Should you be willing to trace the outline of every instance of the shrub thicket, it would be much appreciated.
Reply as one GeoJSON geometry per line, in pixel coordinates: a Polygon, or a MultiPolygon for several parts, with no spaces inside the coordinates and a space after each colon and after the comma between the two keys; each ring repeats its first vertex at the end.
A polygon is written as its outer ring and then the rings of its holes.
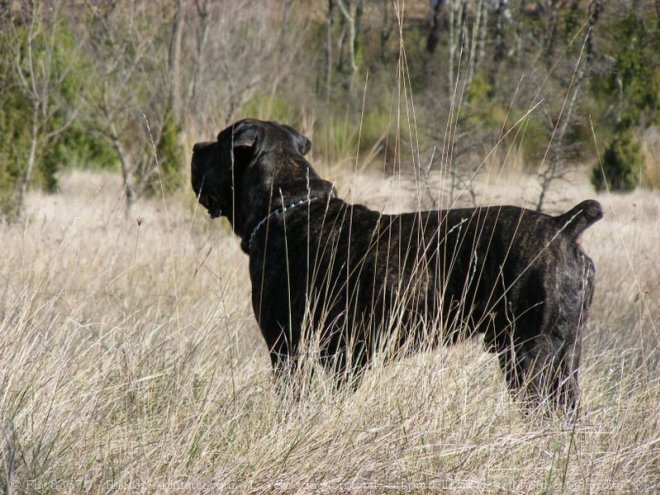
{"type": "Polygon", "coordinates": [[[25,159],[20,151],[27,149],[27,137],[20,120],[16,118],[21,114],[20,110],[25,103],[17,93],[4,93],[0,103],[0,219],[13,217],[16,213],[16,193],[21,174],[20,162],[25,159]]]}
{"type": "Polygon", "coordinates": [[[181,131],[181,127],[177,122],[173,112],[167,110],[156,149],[159,169],[157,175],[147,182],[146,186],[148,194],[157,194],[161,193],[161,187],[163,193],[171,193],[180,187],[183,181],[183,177],[181,168],[185,158],[180,142],[181,131]]]}
{"type": "Polygon", "coordinates": [[[601,164],[597,164],[592,173],[592,183],[597,191],[607,190],[619,192],[626,192],[634,190],[640,183],[644,167],[644,158],[639,140],[634,135],[630,129],[626,129],[616,134],[604,153],[601,164]]]}
{"type": "Polygon", "coordinates": [[[0,19],[0,68],[3,73],[0,80],[0,217],[11,219],[20,212],[18,189],[24,180],[31,146],[35,147],[35,162],[28,186],[37,187],[48,192],[55,192],[58,188],[58,174],[68,167],[95,168],[111,168],[116,165],[111,151],[100,137],[86,128],[81,110],[83,96],[89,89],[88,64],[82,55],[70,24],[55,21],[51,26],[46,19],[38,19],[34,18],[13,19],[6,17],[0,19]]]}

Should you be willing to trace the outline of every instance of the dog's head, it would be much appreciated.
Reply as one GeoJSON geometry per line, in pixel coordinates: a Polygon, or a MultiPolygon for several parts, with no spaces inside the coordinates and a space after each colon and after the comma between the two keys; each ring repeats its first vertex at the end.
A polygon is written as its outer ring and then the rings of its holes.
{"type": "Polygon", "coordinates": [[[310,140],[289,126],[273,122],[246,119],[237,122],[220,132],[216,141],[198,143],[194,145],[191,169],[192,186],[200,202],[208,211],[212,219],[222,215],[232,220],[234,215],[234,207],[239,197],[239,190],[248,169],[260,161],[260,158],[273,154],[289,159],[302,158],[311,148],[310,140]]]}

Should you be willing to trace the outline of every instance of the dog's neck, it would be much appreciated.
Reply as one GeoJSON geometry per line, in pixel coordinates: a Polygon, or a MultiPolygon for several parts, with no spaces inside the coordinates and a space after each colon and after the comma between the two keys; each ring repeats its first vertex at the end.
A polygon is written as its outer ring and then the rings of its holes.
{"type": "Polygon", "coordinates": [[[246,205],[241,210],[248,212],[241,223],[234,228],[235,232],[241,237],[241,248],[245,253],[250,254],[252,240],[257,231],[273,217],[284,214],[291,209],[295,209],[302,205],[307,205],[312,201],[325,202],[330,198],[336,196],[334,188],[330,182],[320,179],[313,179],[309,180],[299,181],[291,183],[283,183],[281,188],[276,184],[271,184],[267,191],[254,188],[246,189],[247,195],[243,197],[242,204],[246,205]]]}
{"type": "Polygon", "coordinates": [[[247,239],[247,251],[243,245],[245,242],[245,237],[240,245],[248,254],[251,252],[253,240],[258,231],[273,217],[277,215],[281,215],[284,216],[287,212],[302,206],[307,205],[321,198],[318,197],[308,197],[287,205],[286,206],[282,206],[272,211],[258,222],[252,230],[250,235],[247,239]]]}
{"type": "Polygon", "coordinates": [[[336,195],[332,183],[322,179],[304,158],[271,153],[260,157],[255,163],[246,168],[238,181],[236,193],[240,207],[236,213],[240,213],[231,224],[234,230],[241,238],[241,249],[249,255],[251,240],[255,232],[273,215],[284,212],[297,203],[306,204],[310,198],[325,200],[336,195]]]}

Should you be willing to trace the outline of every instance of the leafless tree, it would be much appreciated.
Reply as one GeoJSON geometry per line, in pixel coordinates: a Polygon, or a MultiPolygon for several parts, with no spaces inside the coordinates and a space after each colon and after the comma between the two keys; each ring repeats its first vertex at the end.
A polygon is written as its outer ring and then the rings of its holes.
{"type": "MultiPolygon", "coordinates": [[[[439,154],[440,166],[449,178],[449,188],[446,194],[451,205],[457,193],[467,191],[473,204],[476,204],[477,194],[474,181],[479,172],[481,160],[477,158],[492,139],[477,118],[481,109],[474,106],[468,99],[469,89],[483,57],[484,48],[486,31],[485,24],[488,19],[483,2],[478,2],[470,7],[465,0],[447,0],[448,16],[447,27],[448,31],[447,70],[447,93],[444,113],[447,119],[442,139],[443,145],[439,154]]],[[[442,101],[444,96],[439,95],[437,100],[442,101]]]]}
{"type": "Polygon", "coordinates": [[[301,13],[297,14],[291,3],[274,0],[266,0],[258,3],[241,0],[206,0],[197,2],[193,9],[188,9],[188,17],[196,18],[195,22],[190,21],[187,26],[191,36],[184,36],[183,51],[191,56],[182,57],[194,66],[184,65],[183,73],[194,74],[194,83],[189,83],[189,98],[186,104],[186,126],[194,133],[208,132],[208,129],[217,129],[238,116],[246,102],[258,92],[262,95],[278,94],[281,83],[291,78],[308,76],[294,70],[302,71],[306,68],[300,61],[306,24],[310,20],[301,13]],[[191,84],[195,91],[190,92],[191,84]]]}
{"type": "MultiPolygon", "coordinates": [[[[327,28],[328,36],[327,59],[329,65],[331,58],[332,50],[330,46],[332,42],[332,34],[334,22],[335,8],[340,17],[340,31],[338,37],[338,51],[337,70],[346,74],[348,85],[349,94],[354,97],[356,78],[358,74],[358,66],[356,54],[359,50],[362,22],[362,18],[364,11],[364,0],[328,0],[327,28]]],[[[327,69],[330,70],[330,64],[327,69]]]]}
{"type": "MultiPolygon", "coordinates": [[[[248,3],[236,0],[226,2],[199,0],[192,4],[181,0],[138,1],[126,3],[108,1],[88,4],[86,14],[92,21],[77,27],[84,30],[84,44],[93,62],[94,80],[99,81],[99,86],[85,97],[90,128],[109,141],[117,155],[121,171],[128,218],[136,200],[158,177],[158,163],[154,155],[152,143],[159,144],[164,124],[171,115],[195,134],[200,129],[216,129],[233,119],[258,86],[264,94],[275,91],[287,66],[298,52],[286,46],[292,36],[301,36],[299,31],[287,32],[287,20],[280,26],[275,20],[278,15],[280,22],[287,14],[286,8],[250,10],[248,3]]],[[[181,134],[178,140],[182,145],[186,138],[181,134]]]]}
{"type": "Polygon", "coordinates": [[[47,8],[40,2],[31,2],[17,14],[23,17],[19,20],[26,29],[24,36],[18,33],[14,22],[8,18],[3,19],[3,31],[12,38],[7,45],[11,51],[11,64],[10,69],[17,86],[30,104],[31,110],[30,120],[29,147],[16,194],[15,211],[19,214],[23,210],[26,193],[32,181],[39,151],[53,139],[66,130],[72,123],[76,113],[59,94],[68,72],[67,66],[54,69],[57,31],[59,20],[60,4],[59,0],[47,8]],[[55,115],[65,116],[55,123],[55,115]]]}
{"type": "Polygon", "coordinates": [[[506,29],[505,27],[511,16],[507,0],[494,0],[495,4],[493,14],[494,36],[493,66],[490,72],[490,95],[494,97],[498,92],[502,65],[506,59],[507,55],[507,43],[505,33],[506,29]]]}
{"type": "Polygon", "coordinates": [[[193,60],[186,98],[186,103],[190,103],[195,98],[205,49],[209,35],[210,17],[208,0],[195,0],[196,13],[199,24],[195,38],[195,45],[192,51],[193,55],[193,60]]]}
{"type": "Polygon", "coordinates": [[[336,0],[328,0],[328,9],[326,21],[326,101],[328,101],[331,95],[333,64],[333,41],[334,19],[334,12],[336,3],[336,0]]]}
{"type": "Polygon", "coordinates": [[[382,61],[387,60],[387,46],[393,32],[395,32],[396,22],[395,16],[393,12],[392,4],[390,0],[383,0],[380,9],[381,14],[380,37],[380,57],[382,61]]]}
{"type": "Polygon", "coordinates": [[[170,83],[168,99],[168,106],[178,122],[182,119],[182,107],[181,102],[183,94],[181,87],[182,83],[181,65],[182,49],[182,37],[184,30],[184,0],[175,0],[174,7],[175,11],[172,22],[172,27],[170,36],[168,56],[168,70],[170,78],[170,83]]]}
{"type": "Polygon", "coordinates": [[[457,73],[460,69],[460,65],[464,63],[463,56],[464,28],[464,17],[466,4],[466,0],[448,0],[449,7],[448,40],[448,61],[447,65],[448,73],[448,90],[450,95],[456,90],[455,86],[457,79],[457,73]]]}
{"type": "Polygon", "coordinates": [[[86,115],[91,129],[108,140],[116,154],[120,165],[127,218],[130,218],[134,204],[141,192],[141,187],[153,172],[150,168],[150,142],[144,131],[144,115],[148,113],[153,127],[157,129],[164,109],[163,98],[174,86],[166,75],[157,73],[158,64],[154,63],[164,57],[153,42],[162,26],[153,19],[157,6],[140,2],[116,3],[108,1],[88,5],[86,12],[92,21],[83,26],[85,45],[92,63],[93,80],[98,81],[98,86],[85,95],[86,115]],[[156,104],[147,110],[143,104],[151,100],[156,104]],[[150,22],[144,22],[150,12],[150,22]]]}
{"type": "Polygon", "coordinates": [[[441,27],[443,23],[442,20],[442,14],[445,0],[431,0],[431,11],[429,27],[429,31],[427,36],[426,49],[428,53],[434,53],[438,44],[440,37],[441,27]]]}
{"type": "Polygon", "coordinates": [[[540,187],[540,191],[536,206],[537,212],[542,210],[549,190],[553,183],[564,178],[569,170],[566,165],[567,155],[567,149],[565,138],[569,129],[575,122],[575,117],[579,104],[579,95],[584,83],[589,76],[589,71],[591,60],[593,30],[602,9],[601,0],[592,0],[589,5],[588,17],[586,27],[586,33],[583,38],[583,42],[572,73],[561,109],[556,119],[549,119],[553,122],[551,137],[541,164],[541,169],[537,178],[540,187]]]}

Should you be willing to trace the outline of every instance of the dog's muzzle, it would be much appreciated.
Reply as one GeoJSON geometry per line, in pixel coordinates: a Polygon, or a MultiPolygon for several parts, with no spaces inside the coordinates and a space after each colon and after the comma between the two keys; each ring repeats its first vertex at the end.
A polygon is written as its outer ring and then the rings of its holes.
{"type": "Polygon", "coordinates": [[[199,198],[199,202],[206,208],[208,212],[210,217],[214,219],[220,217],[222,213],[222,209],[219,203],[214,196],[207,195],[201,195],[199,198]]]}

